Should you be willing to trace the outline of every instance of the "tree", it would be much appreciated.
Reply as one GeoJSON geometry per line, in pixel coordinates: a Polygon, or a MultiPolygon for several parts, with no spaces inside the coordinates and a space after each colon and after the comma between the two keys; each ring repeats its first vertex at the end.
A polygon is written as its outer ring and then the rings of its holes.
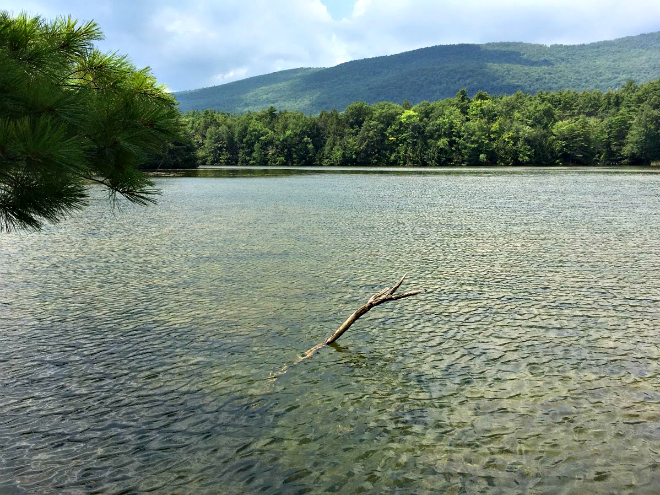
{"type": "Polygon", "coordinates": [[[648,164],[654,161],[660,160],[660,111],[653,108],[648,104],[644,103],[641,107],[631,125],[623,151],[627,156],[630,163],[641,164],[648,164]]]}
{"type": "Polygon", "coordinates": [[[143,163],[137,168],[140,170],[156,171],[160,169],[190,169],[197,168],[198,164],[194,146],[190,140],[174,141],[166,148],[164,152],[148,162],[143,163]]]}
{"type": "Polygon", "coordinates": [[[137,167],[167,150],[172,142],[179,139],[180,119],[175,100],[152,76],[149,68],[137,70],[125,56],[101,52],[92,44],[104,36],[95,21],[80,23],[70,17],[60,17],[52,21],[23,13],[13,18],[6,12],[0,12],[0,231],[24,228],[40,229],[45,221],[57,222],[86,204],[88,183],[93,182],[103,185],[113,201],[120,195],[137,204],[152,203],[157,192],[149,178],[137,167]]]}
{"type": "Polygon", "coordinates": [[[555,146],[560,159],[565,163],[570,163],[584,165],[592,165],[602,150],[602,145],[604,140],[599,123],[593,119],[589,119],[581,115],[580,117],[556,122],[552,129],[553,134],[555,138],[555,146]]]}
{"type": "Polygon", "coordinates": [[[396,166],[419,166],[423,165],[423,128],[416,110],[408,109],[410,110],[404,110],[397,120],[388,130],[391,139],[395,141],[396,147],[392,156],[392,160],[396,166]]]}

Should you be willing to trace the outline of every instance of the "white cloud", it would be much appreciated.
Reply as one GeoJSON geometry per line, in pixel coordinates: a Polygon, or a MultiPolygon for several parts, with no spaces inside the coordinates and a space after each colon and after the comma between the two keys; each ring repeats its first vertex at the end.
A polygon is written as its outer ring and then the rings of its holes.
{"type": "Polygon", "coordinates": [[[630,0],[626,2],[610,0],[502,0],[494,1],[472,0],[357,0],[354,13],[341,36],[355,40],[350,46],[352,57],[371,56],[380,47],[380,54],[389,54],[419,47],[441,44],[462,43],[480,43],[494,41],[519,41],[543,43],[583,43],[660,30],[660,3],[655,0],[630,0]]]}
{"type": "Polygon", "coordinates": [[[373,2],[373,0],[356,0],[352,14],[354,18],[362,16],[366,13],[373,2]]]}
{"type": "Polygon", "coordinates": [[[241,67],[228,71],[230,72],[217,74],[211,77],[218,83],[216,84],[221,84],[239,79],[241,79],[245,77],[249,70],[247,67],[241,67]]]}
{"type": "Polygon", "coordinates": [[[18,9],[15,0],[0,0],[0,8],[15,11],[24,9],[50,17],[70,13],[78,19],[96,19],[106,34],[102,48],[128,54],[138,66],[150,65],[159,79],[175,90],[192,89],[289,68],[334,65],[348,60],[395,53],[425,46],[453,43],[479,43],[491,41],[521,41],[543,43],[582,43],[660,30],[660,3],[656,0],[497,0],[353,0],[351,10],[344,0],[340,3],[350,14],[334,20],[322,0],[201,0],[185,2],[173,0],[24,0],[18,9]]]}

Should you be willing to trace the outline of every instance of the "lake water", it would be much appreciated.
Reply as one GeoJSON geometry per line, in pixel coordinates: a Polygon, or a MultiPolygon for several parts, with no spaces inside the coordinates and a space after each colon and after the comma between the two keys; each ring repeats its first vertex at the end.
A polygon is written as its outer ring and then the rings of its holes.
{"type": "Polygon", "coordinates": [[[163,194],[157,207],[109,209],[100,189],[82,215],[39,233],[3,234],[0,243],[0,494],[100,493],[215,494],[337,493],[657,494],[660,490],[660,173],[654,170],[460,169],[430,172],[312,171],[203,170],[186,177],[157,179],[163,194]],[[377,307],[362,318],[334,345],[279,374],[312,346],[328,337],[353,310],[405,273],[409,274],[401,290],[426,289],[424,294],[377,307]]]}

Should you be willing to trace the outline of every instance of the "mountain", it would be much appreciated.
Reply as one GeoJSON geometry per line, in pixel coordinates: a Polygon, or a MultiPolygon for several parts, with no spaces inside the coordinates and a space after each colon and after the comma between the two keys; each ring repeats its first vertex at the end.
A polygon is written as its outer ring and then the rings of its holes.
{"type": "Polygon", "coordinates": [[[279,110],[296,110],[308,114],[317,114],[322,110],[343,109],[350,103],[361,100],[370,103],[382,101],[402,102],[407,99],[413,104],[426,100],[432,101],[452,96],[465,87],[471,95],[482,89],[490,94],[510,94],[520,90],[531,93],[564,89],[585,90],[618,88],[629,79],[641,83],[660,77],[660,31],[647,34],[581,45],[546,45],[512,42],[477,44],[440,45],[397,54],[347,62],[330,68],[304,68],[282,71],[212,87],[175,93],[182,111],[212,109],[236,113],[259,110],[273,106],[279,110]]]}

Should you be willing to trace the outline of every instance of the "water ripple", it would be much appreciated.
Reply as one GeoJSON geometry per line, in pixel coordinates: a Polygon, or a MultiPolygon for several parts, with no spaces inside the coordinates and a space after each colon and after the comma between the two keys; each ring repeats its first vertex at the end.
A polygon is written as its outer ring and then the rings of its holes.
{"type": "Polygon", "coordinates": [[[241,179],[162,179],[164,194],[158,207],[109,212],[100,197],[83,216],[36,234],[12,234],[0,238],[0,310],[0,493],[317,493],[657,493],[660,486],[660,356],[658,343],[660,248],[660,176],[656,174],[524,171],[437,175],[312,175],[241,179]],[[407,271],[406,287],[429,289],[415,298],[377,308],[363,318],[338,342],[272,381],[271,374],[329,335],[359,304],[407,271]]]}

